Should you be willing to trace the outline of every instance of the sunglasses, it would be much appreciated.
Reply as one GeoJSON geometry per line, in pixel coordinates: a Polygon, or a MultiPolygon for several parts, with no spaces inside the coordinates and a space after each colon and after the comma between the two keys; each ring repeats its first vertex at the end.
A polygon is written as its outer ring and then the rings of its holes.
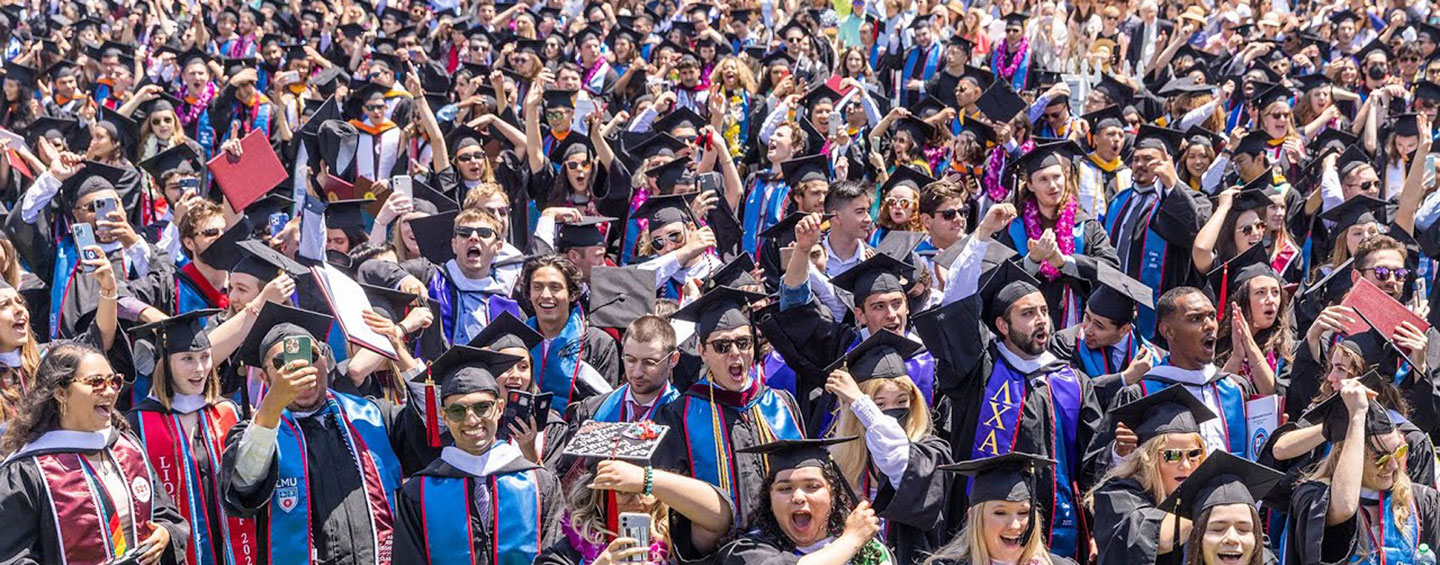
{"type": "Polygon", "coordinates": [[[198,234],[207,237],[216,237],[220,236],[224,231],[220,228],[208,228],[200,231],[198,234]]]}
{"type": "Polygon", "coordinates": [[[911,206],[915,201],[911,199],[891,197],[886,199],[886,204],[890,206],[900,206],[907,207],[911,206]]]}
{"type": "Polygon", "coordinates": [[[549,111],[546,111],[544,115],[547,120],[551,120],[562,119],[564,115],[563,111],[553,110],[549,111]]]}
{"type": "Polygon", "coordinates": [[[150,121],[152,125],[156,125],[172,123],[174,120],[174,118],[167,116],[157,117],[150,121]]]}
{"type": "Polygon", "coordinates": [[[567,169],[572,171],[581,170],[589,170],[592,165],[589,161],[567,161],[565,164],[567,169]]]}
{"type": "Polygon", "coordinates": [[[955,209],[939,210],[934,212],[934,216],[942,218],[947,221],[953,221],[959,217],[964,213],[964,210],[959,208],[953,208],[955,209]]]}
{"type": "Polygon", "coordinates": [[[386,104],[380,103],[382,104],[368,104],[363,107],[367,111],[380,111],[386,108],[386,104]]]}
{"type": "Polygon", "coordinates": [[[501,207],[490,207],[483,209],[497,217],[504,217],[510,215],[511,211],[512,211],[511,207],[505,206],[501,207]]]}
{"type": "Polygon", "coordinates": [[[1250,236],[1258,232],[1262,232],[1266,226],[1265,222],[1261,221],[1257,221],[1250,224],[1243,225],[1238,227],[1242,234],[1246,236],[1250,236]]]}
{"type": "Polygon", "coordinates": [[[445,416],[448,421],[457,422],[463,422],[469,413],[473,413],[477,417],[482,418],[486,418],[490,416],[498,406],[498,401],[490,400],[480,401],[468,405],[457,403],[445,406],[443,410],[445,416]]]}
{"type": "Polygon", "coordinates": [[[1377,190],[1380,184],[1379,180],[1370,180],[1360,184],[1359,188],[1363,191],[1367,192],[1377,190]]]}
{"type": "Polygon", "coordinates": [[[732,339],[719,339],[708,342],[709,347],[721,354],[726,354],[730,352],[732,346],[741,352],[750,351],[754,345],[753,339],[748,337],[732,339]]]}
{"type": "MultiPolygon", "coordinates": [[[[287,362],[283,353],[272,357],[271,362],[272,367],[277,370],[282,370],[287,363],[287,362]]],[[[310,362],[313,365],[319,362],[320,358],[320,352],[312,350],[310,362]]]]}
{"type": "Polygon", "coordinates": [[[473,160],[477,159],[481,157],[481,152],[475,151],[455,156],[457,162],[463,163],[467,163],[473,160]]]}
{"type": "Polygon", "coordinates": [[[495,230],[491,228],[482,226],[480,227],[456,226],[454,229],[454,236],[464,239],[468,239],[472,236],[477,236],[481,239],[492,239],[495,235],[495,230]]]}
{"type": "Polygon", "coordinates": [[[1373,267],[1375,268],[1365,269],[1373,273],[1374,277],[1378,280],[1382,281],[1397,280],[1404,280],[1408,275],[1410,271],[1405,268],[1392,269],[1385,267],[1373,267]]]}
{"type": "Polygon", "coordinates": [[[662,236],[654,237],[651,241],[651,245],[652,249],[660,249],[664,247],[667,241],[677,244],[682,244],[685,240],[684,233],[680,231],[671,233],[667,236],[662,236]]]}
{"type": "Polygon", "coordinates": [[[75,381],[85,385],[93,389],[108,388],[120,389],[123,385],[124,381],[124,375],[120,373],[114,373],[110,374],[92,375],[75,379],[75,381]]]}
{"type": "Polygon", "coordinates": [[[1010,29],[1006,29],[1006,33],[1011,34],[1018,34],[1022,32],[1023,31],[1019,28],[1008,28],[1010,29]]]}
{"type": "Polygon", "coordinates": [[[1274,119],[1288,119],[1292,116],[1292,112],[1273,112],[1267,114],[1267,117],[1274,119]]]}
{"type": "Polygon", "coordinates": [[[1044,114],[1044,118],[1048,120],[1058,120],[1064,118],[1066,115],[1066,113],[1062,111],[1063,112],[1056,112],[1052,113],[1048,112],[1044,114]]]}
{"type": "Polygon", "coordinates": [[[1407,57],[1402,57],[1398,60],[1403,63],[1415,63],[1421,60],[1419,57],[1409,56],[1407,57]]]}
{"type": "Polygon", "coordinates": [[[1393,459],[1397,460],[1405,458],[1408,454],[1409,449],[1408,444],[1402,444],[1392,452],[1379,455],[1373,458],[1372,462],[1375,467],[1383,467],[1393,459]]]}
{"type": "Polygon", "coordinates": [[[1176,463],[1182,460],[1197,461],[1201,460],[1205,455],[1205,451],[1202,447],[1188,450],[1163,450],[1161,454],[1163,461],[1167,463],[1176,463]]]}

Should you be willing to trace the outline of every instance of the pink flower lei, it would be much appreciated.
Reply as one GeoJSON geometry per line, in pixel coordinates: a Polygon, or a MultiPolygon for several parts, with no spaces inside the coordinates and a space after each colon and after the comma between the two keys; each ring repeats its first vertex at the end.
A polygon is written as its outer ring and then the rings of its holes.
{"type": "MultiPolygon", "coordinates": [[[[1056,243],[1061,253],[1067,257],[1074,252],[1074,232],[1076,213],[1079,203],[1073,198],[1061,208],[1055,227],[1056,243]]],[[[1023,207],[1023,216],[1027,239],[1039,239],[1043,234],[1044,230],[1042,226],[1037,202],[1033,199],[1027,199],[1023,207]]],[[[1041,263],[1041,274],[1048,281],[1052,281],[1058,278],[1060,274],[1058,268],[1047,260],[1041,263]]]]}
{"type": "MultiPolygon", "coordinates": [[[[593,563],[601,553],[603,553],[608,544],[597,543],[587,540],[576,531],[571,524],[568,510],[562,516],[562,530],[573,548],[582,555],[586,563],[593,563]]],[[[665,544],[659,540],[652,540],[650,547],[649,563],[665,563],[668,555],[668,550],[665,544]]]]}
{"type": "Polygon", "coordinates": [[[179,117],[182,125],[187,127],[194,122],[199,116],[203,112],[207,109],[216,92],[216,88],[213,82],[207,82],[204,91],[198,96],[196,104],[186,106],[183,113],[179,117]]]}
{"type": "Polygon", "coordinates": [[[1028,49],[1028,38],[1022,37],[1008,64],[1004,60],[1008,40],[999,52],[1000,64],[999,75],[1005,78],[1009,79],[1014,77],[1028,49]]]}

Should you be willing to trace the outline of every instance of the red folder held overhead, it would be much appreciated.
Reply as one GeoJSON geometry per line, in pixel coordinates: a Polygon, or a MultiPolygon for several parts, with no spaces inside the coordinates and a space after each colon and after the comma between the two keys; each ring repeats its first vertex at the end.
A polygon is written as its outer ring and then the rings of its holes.
{"type": "Polygon", "coordinates": [[[207,165],[221,192],[225,195],[233,210],[238,213],[263,196],[271,189],[289,178],[288,173],[271,146],[268,137],[263,131],[256,129],[241,140],[242,155],[238,158],[220,150],[207,165]]]}
{"type": "Polygon", "coordinates": [[[1361,315],[1353,316],[1354,321],[1343,329],[1346,335],[1355,335],[1370,330],[1370,324],[1387,339],[1393,339],[1397,327],[1403,322],[1408,322],[1424,334],[1430,327],[1429,323],[1366,279],[1362,278],[1356,282],[1351,290],[1342,301],[1342,305],[1355,309],[1361,315]]]}

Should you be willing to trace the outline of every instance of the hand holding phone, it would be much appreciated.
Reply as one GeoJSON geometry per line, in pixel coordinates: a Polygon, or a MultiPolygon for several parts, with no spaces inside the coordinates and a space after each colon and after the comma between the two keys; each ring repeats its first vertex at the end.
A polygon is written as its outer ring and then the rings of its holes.
{"type": "Polygon", "coordinates": [[[496,434],[496,439],[500,441],[509,441],[511,437],[510,428],[514,422],[523,421],[531,415],[531,409],[534,399],[532,395],[523,391],[513,390],[508,392],[503,413],[497,427],[496,434]]]}
{"type": "Polygon", "coordinates": [[[296,361],[303,361],[308,364],[313,363],[313,344],[310,337],[302,336],[293,336],[284,339],[283,344],[282,358],[284,366],[296,361]]]}
{"type": "Polygon", "coordinates": [[[411,176],[407,175],[398,175],[393,177],[390,184],[393,191],[404,195],[409,198],[413,198],[413,181],[411,176]]]}
{"type": "Polygon", "coordinates": [[[82,262],[82,271],[88,273],[95,271],[92,266],[85,264],[85,262],[93,261],[101,257],[94,250],[97,246],[94,229],[92,225],[88,223],[77,223],[73,228],[73,233],[76,249],[79,251],[82,262]]]}
{"type": "MultiPolygon", "coordinates": [[[[118,200],[114,198],[104,198],[93,201],[96,222],[108,222],[113,221],[110,214],[118,210],[118,200]]],[[[99,235],[104,235],[108,234],[108,230],[101,228],[97,231],[99,235]]]]}
{"type": "MultiPolygon", "coordinates": [[[[649,549],[650,544],[650,527],[651,519],[650,514],[626,512],[620,514],[620,536],[637,540],[637,547],[649,549]]],[[[649,561],[648,552],[638,555],[632,555],[620,561],[626,563],[645,563],[649,561]]]]}

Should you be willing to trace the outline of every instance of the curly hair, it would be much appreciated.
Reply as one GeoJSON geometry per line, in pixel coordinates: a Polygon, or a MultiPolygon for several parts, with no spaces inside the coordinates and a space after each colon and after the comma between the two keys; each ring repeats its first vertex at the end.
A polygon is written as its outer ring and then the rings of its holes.
{"type": "Polygon", "coordinates": [[[533,305],[530,294],[530,284],[536,272],[543,268],[552,268],[557,270],[565,280],[572,307],[580,297],[582,281],[582,274],[579,268],[565,256],[556,254],[550,254],[528,258],[522,267],[519,290],[524,307],[533,312],[533,305]]]}
{"type": "MultiPolygon", "coordinates": [[[[591,488],[590,484],[594,479],[594,473],[588,470],[576,476],[565,492],[565,507],[571,528],[582,538],[591,543],[604,544],[608,539],[618,536],[618,532],[611,530],[606,523],[606,511],[603,505],[606,491],[591,488]]],[[[663,539],[669,540],[669,506],[656,499],[650,510],[652,531],[663,539]]]]}
{"type": "MultiPolygon", "coordinates": [[[[765,540],[783,551],[795,550],[795,544],[781,530],[772,508],[770,492],[779,472],[772,472],[766,479],[761,488],[759,505],[748,527],[753,531],[757,531],[765,540]]],[[[844,478],[833,462],[823,467],[823,476],[831,495],[831,510],[827,520],[827,530],[830,535],[840,535],[844,530],[846,518],[857,502],[853,493],[844,486],[844,478]]]]}
{"type": "MultiPolygon", "coordinates": [[[[81,362],[89,355],[104,355],[101,351],[85,343],[68,341],[52,345],[37,367],[33,388],[23,397],[15,418],[9,421],[3,434],[0,438],[0,454],[7,455],[14,453],[22,446],[35,440],[45,433],[60,428],[61,407],[55,392],[71,385],[81,362]]],[[[122,414],[117,411],[111,411],[111,425],[118,430],[129,430],[128,425],[122,414]]]]}

